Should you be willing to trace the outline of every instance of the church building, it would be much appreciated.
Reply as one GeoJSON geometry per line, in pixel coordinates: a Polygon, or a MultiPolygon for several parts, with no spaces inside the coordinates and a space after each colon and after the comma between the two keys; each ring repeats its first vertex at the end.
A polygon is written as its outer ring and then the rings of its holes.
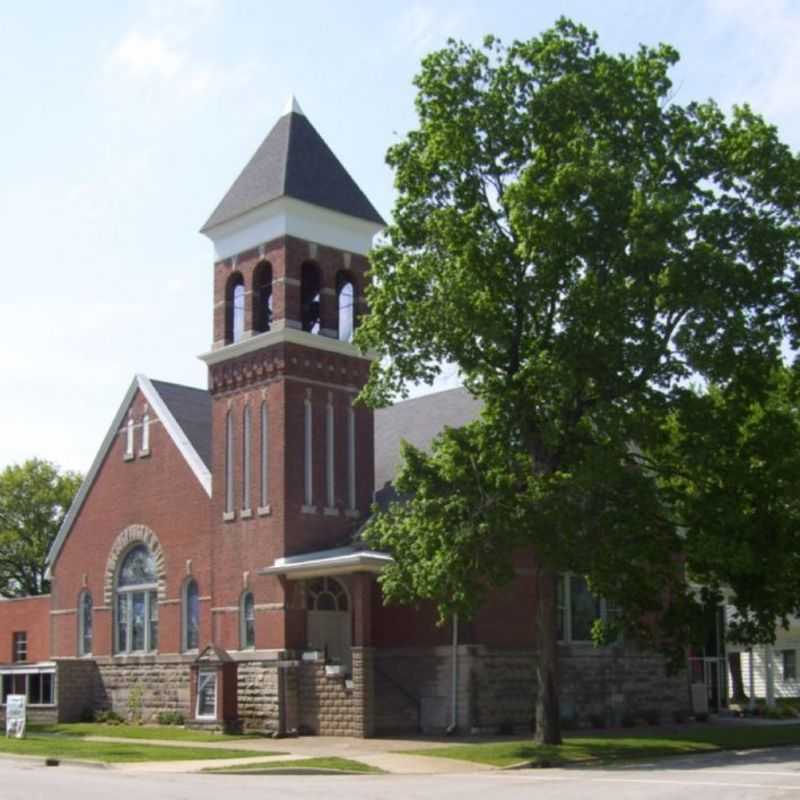
{"type": "MultiPolygon", "coordinates": [[[[479,414],[479,404],[461,388],[413,399],[376,412],[353,402],[366,381],[371,358],[352,344],[353,331],[366,311],[367,253],[385,222],[293,100],[201,229],[214,245],[212,346],[200,357],[208,367],[208,389],[201,390],[138,375],[132,380],[48,556],[50,596],[0,601],[0,705],[9,694],[26,693],[32,720],[73,721],[105,709],[148,722],[164,711],[179,711],[193,726],[274,733],[368,736],[404,732],[504,732],[529,730],[535,693],[535,579],[532,564],[519,563],[513,583],[497,592],[474,619],[439,627],[433,608],[385,606],[377,578],[392,556],[370,550],[358,538],[378,491],[390,484],[398,467],[402,439],[424,448],[445,425],[461,426],[479,414]]],[[[559,600],[562,713],[579,721],[656,709],[665,716],[688,705],[687,675],[666,676],[662,659],[623,643],[595,649],[590,640],[591,623],[606,610],[580,577],[564,575],[559,600]]]]}

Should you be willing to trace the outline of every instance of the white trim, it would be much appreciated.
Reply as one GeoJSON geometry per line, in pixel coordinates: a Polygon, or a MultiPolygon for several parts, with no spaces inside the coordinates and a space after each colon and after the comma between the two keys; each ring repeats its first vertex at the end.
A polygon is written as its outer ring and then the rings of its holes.
{"type": "Polygon", "coordinates": [[[209,497],[212,491],[212,480],[211,473],[179,425],[167,406],[153,386],[149,378],[142,374],[136,376],[139,387],[181,454],[209,497]]]}
{"type": "Polygon", "coordinates": [[[286,196],[280,196],[264,204],[202,231],[213,242],[216,261],[227,259],[283,236],[291,236],[313,243],[330,246],[343,251],[365,255],[371,250],[374,237],[384,229],[384,225],[378,222],[362,219],[286,196]]]}
{"type": "Polygon", "coordinates": [[[332,393],[329,391],[326,406],[326,497],[327,503],[326,514],[329,509],[333,509],[335,505],[335,449],[334,411],[332,393]]]}
{"type": "Polygon", "coordinates": [[[313,507],[313,435],[312,406],[310,396],[310,390],[307,390],[304,402],[304,502],[303,507],[313,507]]]}
{"type": "Polygon", "coordinates": [[[93,461],[91,466],[68,511],[47,556],[45,578],[49,581],[52,577],[52,569],[105,460],[119,433],[137,391],[141,391],[161,422],[207,494],[211,497],[211,474],[163,401],[148,378],[138,373],[133,379],[93,461]]]}
{"type": "Polygon", "coordinates": [[[395,560],[388,553],[364,550],[358,551],[351,547],[338,548],[276,559],[272,566],[257,570],[258,575],[286,575],[288,579],[293,580],[311,577],[359,572],[379,573],[395,560]]]}
{"type": "Polygon", "coordinates": [[[353,513],[356,509],[356,436],[355,413],[351,402],[348,406],[348,441],[347,445],[348,449],[347,454],[348,483],[348,506],[347,511],[353,513]]]}
{"type": "Polygon", "coordinates": [[[203,362],[210,366],[278,344],[287,343],[307,346],[322,350],[369,361],[376,360],[377,356],[373,353],[362,353],[355,345],[318,334],[314,334],[288,327],[260,333],[235,343],[226,345],[198,356],[203,362]]]}

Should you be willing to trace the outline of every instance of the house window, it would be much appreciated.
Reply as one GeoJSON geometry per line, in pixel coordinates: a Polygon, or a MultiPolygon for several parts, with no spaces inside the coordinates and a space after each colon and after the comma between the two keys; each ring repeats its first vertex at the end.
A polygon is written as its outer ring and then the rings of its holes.
{"type": "Polygon", "coordinates": [[[246,592],[242,597],[240,610],[241,624],[241,645],[242,649],[251,649],[255,647],[255,612],[254,599],[251,592],[246,592]]]}
{"type": "Polygon", "coordinates": [[[355,326],[355,303],[356,299],[354,283],[347,275],[340,275],[338,281],[338,340],[346,342],[352,342],[355,326]]]}
{"type": "Polygon", "coordinates": [[[155,561],[149,549],[141,543],[130,550],[122,563],[117,576],[116,599],[116,652],[121,653],[152,652],[158,649],[158,615],[157,582],[155,561]]]}
{"type": "Polygon", "coordinates": [[[217,677],[217,670],[199,670],[198,675],[196,713],[197,718],[216,719],[217,677]]]}
{"type": "Polygon", "coordinates": [[[183,627],[184,634],[183,641],[183,649],[186,651],[198,650],[199,646],[199,592],[197,582],[191,578],[185,585],[183,603],[184,616],[183,627]]]}
{"type": "Polygon", "coordinates": [[[15,663],[27,661],[28,655],[27,632],[23,631],[19,632],[14,632],[12,638],[12,659],[15,663]]]}
{"type": "Polygon", "coordinates": [[[56,686],[55,671],[35,671],[25,672],[17,671],[0,673],[0,705],[5,705],[7,696],[13,694],[26,696],[29,705],[38,705],[49,706],[55,704],[55,690],[56,686]]]}
{"type": "Polygon", "coordinates": [[[243,436],[242,461],[242,506],[244,510],[250,510],[251,506],[251,411],[249,405],[244,407],[242,435],[243,436]]]}
{"type": "Polygon", "coordinates": [[[262,401],[260,409],[260,501],[260,507],[266,508],[269,501],[269,483],[268,479],[269,463],[269,418],[267,405],[266,401],[262,401]]]}
{"type": "Polygon", "coordinates": [[[79,629],[78,633],[79,641],[79,655],[84,656],[92,654],[93,644],[93,603],[91,595],[88,591],[83,591],[80,596],[79,603],[79,629]]]}
{"type": "Polygon", "coordinates": [[[233,514],[234,504],[234,452],[233,429],[233,422],[232,411],[227,412],[225,426],[225,511],[229,514],[233,514]]]}
{"type": "Polygon", "coordinates": [[[595,596],[590,591],[585,577],[571,574],[563,574],[558,577],[557,590],[557,627],[559,640],[565,642],[591,642],[593,622],[599,618],[606,619],[606,605],[602,599],[595,596]]]}
{"type": "Polygon", "coordinates": [[[797,680],[796,650],[782,650],[783,680],[797,680]]]}

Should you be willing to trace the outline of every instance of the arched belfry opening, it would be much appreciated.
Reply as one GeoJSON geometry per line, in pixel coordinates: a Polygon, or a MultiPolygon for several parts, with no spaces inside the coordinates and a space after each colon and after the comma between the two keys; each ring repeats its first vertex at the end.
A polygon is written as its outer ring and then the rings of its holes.
{"type": "Polygon", "coordinates": [[[225,343],[230,344],[238,342],[243,338],[245,321],[245,289],[243,275],[235,271],[228,279],[226,286],[225,305],[225,343]]]}
{"type": "Polygon", "coordinates": [[[357,320],[356,315],[357,292],[355,279],[352,274],[347,271],[341,271],[337,274],[336,283],[337,307],[337,336],[340,341],[352,342],[357,320]]]}
{"type": "Polygon", "coordinates": [[[307,261],[302,264],[301,271],[301,327],[303,331],[315,334],[320,333],[321,315],[320,297],[321,293],[321,272],[319,267],[315,262],[307,261]]]}
{"type": "Polygon", "coordinates": [[[258,333],[269,331],[272,323],[273,303],[272,283],[273,277],[271,263],[262,260],[256,267],[253,273],[252,298],[252,315],[254,332],[258,333]]]}

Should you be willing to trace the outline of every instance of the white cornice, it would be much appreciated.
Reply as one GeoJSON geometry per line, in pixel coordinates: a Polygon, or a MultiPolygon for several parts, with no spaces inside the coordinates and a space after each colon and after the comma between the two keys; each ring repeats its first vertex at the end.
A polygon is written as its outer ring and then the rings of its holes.
{"type": "Polygon", "coordinates": [[[263,349],[281,343],[295,344],[370,361],[375,360],[376,356],[369,353],[365,354],[352,344],[328,337],[309,333],[291,328],[285,328],[280,330],[266,332],[200,355],[199,358],[209,366],[263,349]]]}
{"type": "Polygon", "coordinates": [[[344,251],[365,255],[371,250],[374,237],[384,229],[381,224],[351,216],[289,197],[281,196],[239,216],[221,223],[203,232],[214,243],[215,261],[228,258],[285,235],[291,236],[344,251]]]}
{"type": "Polygon", "coordinates": [[[300,579],[324,575],[345,574],[357,572],[379,573],[395,560],[388,553],[366,550],[356,550],[350,546],[325,551],[321,551],[276,559],[272,566],[257,570],[258,575],[284,575],[290,580],[300,579]]]}

